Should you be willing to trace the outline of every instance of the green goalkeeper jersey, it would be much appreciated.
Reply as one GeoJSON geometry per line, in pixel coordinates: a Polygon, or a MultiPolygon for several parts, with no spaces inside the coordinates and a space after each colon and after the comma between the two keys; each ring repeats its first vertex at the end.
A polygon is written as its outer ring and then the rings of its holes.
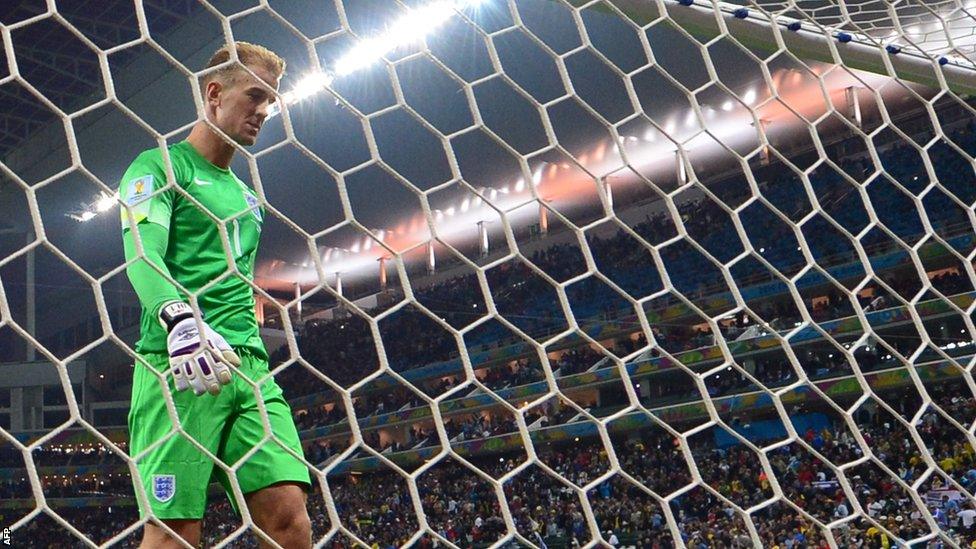
{"type": "Polygon", "coordinates": [[[122,225],[127,260],[136,257],[130,226],[129,214],[139,230],[145,253],[127,272],[142,304],[141,337],[135,349],[139,352],[166,352],[166,333],[156,317],[161,305],[174,299],[189,302],[188,296],[145,261],[150,261],[187,291],[196,294],[205,321],[233,346],[247,348],[266,358],[267,354],[259,335],[251,281],[263,218],[263,211],[256,196],[231,170],[218,167],[199,154],[190,143],[183,141],[168,148],[175,182],[186,194],[167,184],[166,167],[160,149],[152,149],[141,153],[128,168],[121,181],[119,193],[127,208],[122,208],[122,225]],[[219,227],[222,223],[226,228],[230,249],[223,244],[219,227]]]}

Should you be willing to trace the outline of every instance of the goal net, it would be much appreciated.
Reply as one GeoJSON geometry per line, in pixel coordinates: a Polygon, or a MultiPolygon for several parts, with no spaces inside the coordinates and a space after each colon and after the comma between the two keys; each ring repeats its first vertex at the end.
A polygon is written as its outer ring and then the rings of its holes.
{"type": "MultiPolygon", "coordinates": [[[[253,210],[215,221],[231,258],[241,216],[257,215],[264,225],[254,274],[229,267],[224,276],[250,284],[270,364],[269,375],[246,382],[255,391],[276,382],[290,405],[313,481],[307,505],[318,547],[814,547],[969,546],[976,542],[976,384],[973,379],[976,224],[976,21],[970,0],[911,1],[485,0],[339,1],[309,9],[301,3],[149,0],[12,4],[0,8],[0,121],[0,522],[4,543],[137,546],[150,515],[140,519],[137,503],[150,500],[136,466],[147,454],[130,452],[127,416],[133,370],[148,367],[135,351],[141,308],[127,281],[118,220],[132,212],[117,196],[121,173],[139,151],[176,144],[205,112],[198,81],[210,53],[236,39],[266,45],[289,62],[275,106],[255,147],[239,148],[232,168],[257,199],[253,210]]],[[[230,464],[191,440],[230,480],[230,492],[213,482],[203,523],[204,545],[241,546],[273,542],[248,513],[238,473],[252,454],[230,464]]],[[[167,393],[169,437],[188,437],[181,415],[167,393]]],[[[260,405],[266,445],[284,445],[260,405]]]]}

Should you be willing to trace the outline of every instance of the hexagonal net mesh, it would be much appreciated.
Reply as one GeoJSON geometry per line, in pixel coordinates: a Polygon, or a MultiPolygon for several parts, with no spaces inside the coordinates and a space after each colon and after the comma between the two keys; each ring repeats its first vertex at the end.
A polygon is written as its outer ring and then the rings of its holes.
{"type": "Polygon", "coordinates": [[[176,493],[208,494],[202,543],[230,546],[278,545],[245,494],[262,488],[260,453],[270,447],[308,467],[312,542],[323,547],[967,546],[976,542],[976,385],[973,380],[976,111],[972,107],[972,18],[965,3],[600,2],[448,0],[377,5],[340,0],[316,14],[262,0],[249,7],[145,0],[128,7],[12,10],[0,26],[6,62],[0,85],[12,106],[5,120],[0,211],[26,221],[27,246],[15,228],[0,230],[0,360],[13,362],[0,402],[4,536],[27,544],[135,545],[157,509],[176,493]],[[76,237],[91,228],[117,240],[119,224],[98,225],[102,213],[120,207],[124,226],[135,230],[139,204],[117,194],[124,162],[143,149],[170,150],[206,112],[198,78],[211,51],[235,39],[266,44],[290,61],[277,101],[254,148],[238,146],[234,169],[252,203],[216,212],[194,193],[212,182],[189,178],[164,154],[169,194],[175,215],[211,220],[222,275],[202,281],[173,254],[154,270],[196,308],[229,281],[253,295],[256,319],[268,353],[269,370],[235,368],[235,398],[255,403],[226,417],[223,429],[245,416],[262,435],[236,455],[211,431],[203,441],[196,419],[134,344],[140,327],[123,277],[148,256],[143,233],[129,262],[76,237]],[[166,386],[159,438],[133,452],[125,425],[131,363],[150,385],[166,386]],[[149,483],[139,469],[170,440],[180,440],[217,473],[201,482],[149,483]],[[92,294],[83,329],[54,330],[76,305],[67,294],[92,294]],[[241,253],[242,224],[264,226],[260,252],[241,253]],[[100,198],[64,215],[65,197],[93,196],[100,198]],[[286,399],[290,408],[283,431],[268,413],[286,399]],[[49,287],[58,305],[35,310],[35,294],[49,287]],[[178,5],[186,9],[184,22],[161,27],[178,5]],[[84,55],[54,50],[56,42],[74,44],[84,55]],[[63,287],[57,268],[80,283],[63,287]],[[302,452],[288,441],[294,422],[302,452]]]}
{"type": "Polygon", "coordinates": [[[838,31],[855,33],[883,44],[910,48],[917,53],[936,57],[954,54],[971,61],[974,51],[973,24],[973,5],[965,2],[884,2],[862,1],[832,3],[828,2],[763,2],[755,2],[758,7],[772,14],[813,22],[838,31]]]}

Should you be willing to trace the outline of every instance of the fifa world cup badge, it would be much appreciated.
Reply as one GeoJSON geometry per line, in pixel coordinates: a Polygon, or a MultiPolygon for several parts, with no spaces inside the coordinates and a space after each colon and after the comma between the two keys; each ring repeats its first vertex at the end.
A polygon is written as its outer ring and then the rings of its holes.
{"type": "Polygon", "coordinates": [[[166,502],[173,498],[175,494],[175,475],[169,474],[164,475],[153,475],[153,482],[152,484],[154,497],[160,502],[166,502]]]}
{"type": "Polygon", "coordinates": [[[130,181],[127,196],[125,197],[126,205],[133,206],[147,199],[153,192],[154,181],[152,175],[147,175],[130,181]]]}

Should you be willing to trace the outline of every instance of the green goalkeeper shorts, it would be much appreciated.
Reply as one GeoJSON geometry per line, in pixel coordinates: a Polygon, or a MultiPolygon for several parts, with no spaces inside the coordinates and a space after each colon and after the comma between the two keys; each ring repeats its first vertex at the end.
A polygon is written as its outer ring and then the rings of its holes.
{"type": "MultiPolygon", "coordinates": [[[[267,413],[273,439],[267,435],[253,386],[236,372],[232,383],[224,386],[220,394],[196,396],[191,390],[176,392],[172,375],[165,376],[184,434],[177,431],[168,411],[160,379],[139,362],[135,367],[128,423],[130,432],[130,455],[135,459],[147,500],[153,514],[160,519],[202,519],[206,505],[208,487],[214,477],[222,484],[236,512],[240,512],[227,473],[190,441],[189,436],[229,467],[237,465],[236,478],[244,495],[280,482],[293,482],[311,486],[309,471],[304,463],[284,449],[289,448],[300,457],[303,453],[291,410],[275,380],[268,376],[259,388],[267,413]],[[236,463],[255,447],[259,449],[241,463],[236,463]],[[143,453],[154,444],[164,439],[162,443],[143,453]]],[[[235,349],[243,361],[239,372],[255,382],[269,372],[268,362],[244,349],[235,349]]],[[[142,356],[156,371],[164,373],[169,369],[168,355],[151,353],[142,356]]],[[[140,517],[148,515],[145,505],[140,501],[140,517]]]]}

